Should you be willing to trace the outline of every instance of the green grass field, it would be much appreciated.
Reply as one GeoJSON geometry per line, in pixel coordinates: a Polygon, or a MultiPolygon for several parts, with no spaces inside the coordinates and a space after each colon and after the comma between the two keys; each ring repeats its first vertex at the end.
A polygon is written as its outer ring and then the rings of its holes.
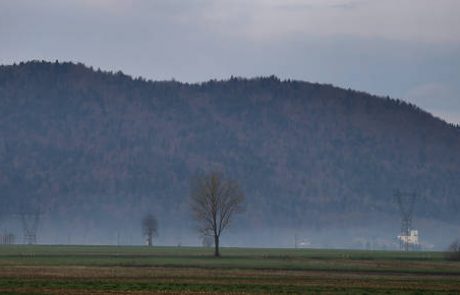
{"type": "Polygon", "coordinates": [[[215,293],[230,294],[415,294],[460,294],[460,263],[445,260],[441,252],[360,251],[354,250],[275,249],[222,248],[223,257],[217,258],[212,257],[212,249],[181,247],[152,247],[76,246],[1,246],[0,251],[0,294],[162,294],[166,293],[209,294],[215,293]]]}

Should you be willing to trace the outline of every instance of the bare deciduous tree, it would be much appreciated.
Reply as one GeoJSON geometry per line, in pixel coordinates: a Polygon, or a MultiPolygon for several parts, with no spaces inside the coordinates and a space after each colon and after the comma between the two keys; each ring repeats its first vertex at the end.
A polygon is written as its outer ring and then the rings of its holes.
{"type": "Polygon", "coordinates": [[[230,223],[235,214],[240,213],[243,209],[242,204],[245,197],[239,185],[236,181],[224,178],[223,174],[216,172],[212,172],[206,175],[196,177],[192,182],[191,193],[191,207],[193,216],[198,223],[200,232],[204,236],[210,236],[214,238],[215,256],[220,256],[219,247],[219,242],[221,234],[230,223]]]}
{"type": "Polygon", "coordinates": [[[146,239],[148,246],[152,246],[153,244],[153,239],[158,233],[158,223],[155,217],[151,214],[146,214],[142,220],[142,223],[143,233],[146,238],[146,239]]]}
{"type": "Polygon", "coordinates": [[[448,250],[446,254],[446,258],[450,260],[454,260],[459,261],[460,259],[460,239],[457,239],[450,244],[448,250]]]}

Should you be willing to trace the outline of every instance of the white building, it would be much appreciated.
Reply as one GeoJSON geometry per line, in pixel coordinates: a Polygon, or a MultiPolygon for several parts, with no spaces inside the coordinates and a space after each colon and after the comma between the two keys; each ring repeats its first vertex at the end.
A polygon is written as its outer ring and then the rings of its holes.
{"type": "Polygon", "coordinates": [[[420,247],[419,236],[418,230],[410,230],[409,235],[398,235],[398,239],[399,239],[401,243],[407,245],[412,248],[418,248],[420,247]]]}

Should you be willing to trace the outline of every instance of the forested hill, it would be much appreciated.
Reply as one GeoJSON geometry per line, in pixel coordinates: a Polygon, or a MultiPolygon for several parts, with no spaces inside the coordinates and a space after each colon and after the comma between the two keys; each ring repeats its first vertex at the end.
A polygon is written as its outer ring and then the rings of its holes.
{"type": "Polygon", "coordinates": [[[171,81],[155,82],[132,78],[124,74],[96,71],[81,64],[65,63],[29,62],[0,67],[0,189],[3,212],[14,212],[20,208],[39,206],[42,212],[51,212],[65,216],[124,216],[151,208],[165,221],[171,216],[187,216],[187,195],[191,176],[202,170],[219,169],[241,182],[247,197],[246,220],[255,226],[269,226],[274,224],[331,223],[358,220],[366,214],[394,214],[397,209],[393,194],[395,190],[416,191],[420,196],[416,209],[419,216],[441,220],[457,220],[460,207],[460,128],[450,125],[413,105],[397,100],[331,86],[298,81],[282,81],[274,77],[247,79],[241,78],[192,84],[171,81]]]}

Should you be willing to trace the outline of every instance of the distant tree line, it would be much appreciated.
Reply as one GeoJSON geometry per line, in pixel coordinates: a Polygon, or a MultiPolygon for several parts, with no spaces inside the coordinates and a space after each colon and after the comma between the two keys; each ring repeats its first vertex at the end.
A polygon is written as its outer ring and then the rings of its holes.
{"type": "Polygon", "coordinates": [[[388,198],[388,190],[406,187],[420,191],[424,198],[417,208],[419,217],[458,222],[460,183],[460,129],[444,122],[415,106],[402,101],[322,84],[280,79],[273,76],[250,79],[236,77],[193,84],[170,81],[147,81],[130,77],[121,73],[105,72],[86,67],[82,64],[43,62],[36,61],[0,67],[0,133],[0,194],[6,205],[5,214],[18,213],[22,199],[39,199],[45,212],[55,212],[68,219],[81,220],[80,216],[129,216],[155,204],[161,208],[156,218],[178,214],[185,216],[190,212],[185,206],[176,206],[185,202],[190,179],[198,169],[215,165],[226,168],[226,173],[241,181],[254,212],[243,217],[249,226],[276,226],[305,225],[316,227],[342,222],[362,222],[362,216],[380,214],[397,215],[397,205],[388,198]],[[50,181],[42,187],[34,182],[41,177],[50,181]],[[129,202],[139,207],[125,206],[129,202]]]}

